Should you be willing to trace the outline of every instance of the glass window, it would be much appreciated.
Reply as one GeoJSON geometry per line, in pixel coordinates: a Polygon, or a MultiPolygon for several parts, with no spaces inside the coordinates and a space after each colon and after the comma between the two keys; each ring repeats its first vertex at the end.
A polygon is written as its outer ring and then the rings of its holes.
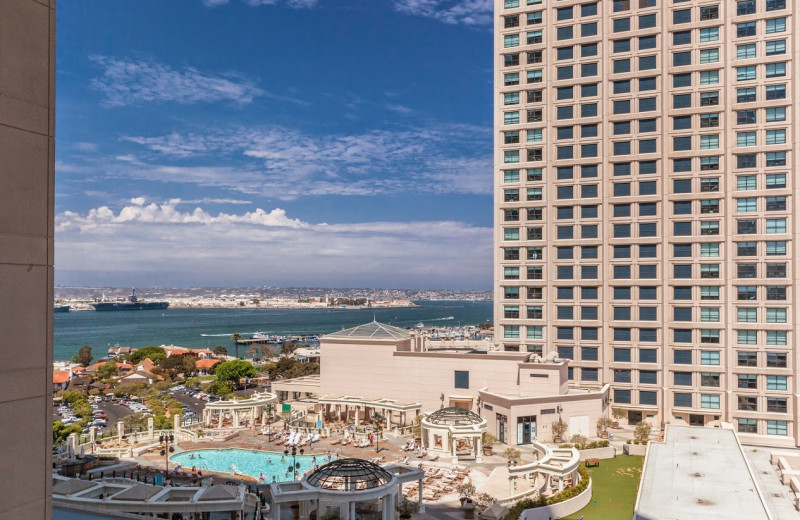
{"type": "Polygon", "coordinates": [[[780,420],[767,420],[767,435],[775,435],[788,436],[788,422],[780,420]]]}
{"type": "Polygon", "coordinates": [[[720,395],[715,395],[701,394],[701,408],[714,409],[720,409],[720,395]]]}
{"type": "Polygon", "coordinates": [[[754,65],[751,66],[736,67],[737,77],[737,81],[741,81],[756,80],[756,66],[754,65]]]}
{"type": "Polygon", "coordinates": [[[755,22],[746,22],[737,24],[737,37],[745,37],[754,36],[756,33],[756,26],[755,22]]]}
{"type": "Polygon", "coordinates": [[[767,41],[765,45],[765,51],[767,56],[777,55],[786,53],[786,40],[776,40],[772,41],[767,41]]]}
{"type": "Polygon", "coordinates": [[[681,10],[674,10],[672,14],[673,14],[673,24],[680,24],[687,23],[691,22],[691,9],[683,9],[681,10]]]}
{"type": "Polygon", "coordinates": [[[765,32],[768,34],[786,31],[786,18],[775,18],[766,20],[765,25],[765,32]]]}
{"type": "Polygon", "coordinates": [[[736,55],[737,59],[751,59],[756,57],[756,43],[750,43],[748,44],[743,44],[737,45],[737,53],[736,55]]]}
{"type": "Polygon", "coordinates": [[[710,28],[704,28],[700,29],[700,42],[704,42],[717,41],[719,40],[719,27],[712,27],[710,28]]]}
{"type": "Polygon", "coordinates": [[[770,107],[765,109],[766,122],[786,121],[786,107],[770,107]]]}
{"type": "Polygon", "coordinates": [[[630,31],[630,18],[618,18],[613,20],[613,33],[621,32],[630,31]]]}
{"type": "Polygon", "coordinates": [[[719,62],[719,51],[718,47],[713,49],[706,49],[700,50],[699,63],[702,64],[715,63],[719,62]]]}

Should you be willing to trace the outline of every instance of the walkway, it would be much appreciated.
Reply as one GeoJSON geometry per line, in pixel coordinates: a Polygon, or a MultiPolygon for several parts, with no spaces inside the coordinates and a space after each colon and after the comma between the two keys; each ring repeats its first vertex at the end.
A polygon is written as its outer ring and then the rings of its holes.
{"type": "MultiPolygon", "coordinates": [[[[793,504],[793,494],[788,486],[784,486],[781,482],[778,468],[770,463],[770,448],[762,447],[742,446],[747,460],[755,476],[765,502],[772,517],[777,520],[781,519],[800,518],[800,514],[793,504]]],[[[789,451],[782,448],[781,451],[789,451]]]]}

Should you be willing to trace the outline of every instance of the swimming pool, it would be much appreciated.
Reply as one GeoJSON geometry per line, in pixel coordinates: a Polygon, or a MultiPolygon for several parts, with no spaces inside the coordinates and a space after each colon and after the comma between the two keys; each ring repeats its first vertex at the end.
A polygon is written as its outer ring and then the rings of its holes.
{"type": "MultiPolygon", "coordinates": [[[[232,449],[204,449],[187,451],[170,456],[173,465],[178,463],[187,471],[194,466],[200,470],[231,473],[231,465],[235,465],[238,470],[257,479],[262,472],[265,476],[267,482],[271,482],[274,476],[277,481],[291,480],[291,475],[286,473],[291,464],[292,458],[281,453],[254,450],[232,449]],[[282,457],[286,459],[282,462],[282,457]]],[[[300,465],[298,472],[298,479],[307,471],[313,468],[314,455],[297,455],[296,460],[300,465]]],[[[317,465],[327,464],[326,454],[316,455],[317,465]]]]}

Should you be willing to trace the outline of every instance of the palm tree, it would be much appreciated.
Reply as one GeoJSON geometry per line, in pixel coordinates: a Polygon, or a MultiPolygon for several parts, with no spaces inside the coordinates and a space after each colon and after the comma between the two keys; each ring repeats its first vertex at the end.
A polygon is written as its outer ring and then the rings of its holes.
{"type": "Polygon", "coordinates": [[[237,333],[233,333],[231,337],[235,344],[235,353],[236,359],[239,359],[238,352],[239,341],[241,340],[241,334],[237,333]]]}

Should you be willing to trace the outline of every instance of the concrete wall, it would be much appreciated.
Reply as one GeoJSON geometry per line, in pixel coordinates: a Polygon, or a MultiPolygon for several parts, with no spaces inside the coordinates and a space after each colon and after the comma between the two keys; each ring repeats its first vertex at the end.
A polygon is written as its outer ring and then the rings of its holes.
{"type": "Polygon", "coordinates": [[[591,500],[592,496],[592,481],[590,480],[586,490],[576,497],[559,503],[542,507],[524,510],[518,520],[550,520],[554,518],[561,518],[576,512],[587,506],[591,500]]]}
{"type": "Polygon", "coordinates": [[[0,359],[0,419],[0,519],[50,519],[50,511],[52,354],[53,264],[55,53],[55,0],[1,0],[0,5],[0,305],[0,359]]]}

